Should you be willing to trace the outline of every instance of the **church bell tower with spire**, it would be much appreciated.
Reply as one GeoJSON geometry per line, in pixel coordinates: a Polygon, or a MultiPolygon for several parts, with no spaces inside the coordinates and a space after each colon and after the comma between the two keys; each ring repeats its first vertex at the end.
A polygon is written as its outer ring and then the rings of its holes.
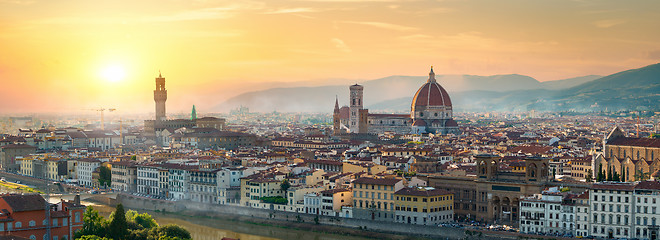
{"type": "Polygon", "coordinates": [[[159,72],[159,76],[155,79],[156,85],[156,89],[154,90],[155,112],[155,120],[158,121],[164,121],[167,119],[166,114],[166,105],[165,105],[167,98],[167,91],[165,87],[165,80],[159,72]]]}
{"type": "Polygon", "coordinates": [[[341,127],[341,121],[340,110],[338,102],[338,98],[336,96],[336,99],[333,116],[333,134],[336,135],[340,135],[341,127]]]}

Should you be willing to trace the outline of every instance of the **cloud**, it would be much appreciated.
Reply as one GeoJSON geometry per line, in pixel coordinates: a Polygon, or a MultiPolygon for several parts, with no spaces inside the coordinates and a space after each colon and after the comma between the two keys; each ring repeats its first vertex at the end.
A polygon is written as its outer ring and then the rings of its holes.
{"type": "Polygon", "coordinates": [[[418,28],[400,25],[381,22],[377,22],[357,21],[341,21],[344,23],[357,24],[375,27],[389,30],[402,31],[414,31],[420,29],[418,28]]]}
{"type": "Polygon", "coordinates": [[[651,59],[656,60],[660,60],[660,50],[657,50],[653,51],[649,51],[647,54],[648,58],[651,59]]]}
{"type": "Polygon", "coordinates": [[[301,13],[318,12],[319,10],[320,9],[308,8],[285,8],[281,9],[273,10],[265,12],[265,14],[280,14],[297,13],[301,13]]]}
{"type": "Polygon", "coordinates": [[[238,12],[248,10],[259,10],[264,8],[264,4],[255,2],[242,2],[220,7],[204,8],[192,10],[178,12],[170,15],[154,16],[145,18],[144,21],[149,22],[165,22],[182,21],[199,20],[222,19],[229,18],[235,16],[238,12]]]}
{"type": "Polygon", "coordinates": [[[28,5],[34,3],[34,1],[32,0],[0,0],[0,4],[5,3],[13,4],[24,5],[28,5]]]}
{"type": "Polygon", "coordinates": [[[338,49],[343,52],[347,53],[351,52],[351,49],[347,46],[343,40],[336,38],[332,38],[331,41],[335,46],[338,49]]]}
{"type": "Polygon", "coordinates": [[[606,20],[601,20],[593,22],[594,25],[599,28],[608,28],[613,26],[622,24],[627,22],[626,20],[620,19],[608,19],[606,20]]]}

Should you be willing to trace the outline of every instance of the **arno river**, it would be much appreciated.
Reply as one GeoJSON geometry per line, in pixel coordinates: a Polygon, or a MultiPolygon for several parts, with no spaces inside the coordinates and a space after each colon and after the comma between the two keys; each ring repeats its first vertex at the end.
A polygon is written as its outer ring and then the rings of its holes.
{"type": "MultiPolygon", "coordinates": [[[[170,224],[176,224],[181,226],[190,231],[194,240],[218,240],[226,237],[244,240],[259,240],[284,239],[341,240],[345,239],[350,240],[363,240],[368,238],[353,237],[349,236],[288,229],[270,226],[265,226],[240,222],[230,221],[219,219],[200,218],[166,214],[146,211],[161,225],[170,224]]],[[[87,205],[91,205],[106,217],[115,209],[108,206],[87,203],[82,203],[87,205]]]]}

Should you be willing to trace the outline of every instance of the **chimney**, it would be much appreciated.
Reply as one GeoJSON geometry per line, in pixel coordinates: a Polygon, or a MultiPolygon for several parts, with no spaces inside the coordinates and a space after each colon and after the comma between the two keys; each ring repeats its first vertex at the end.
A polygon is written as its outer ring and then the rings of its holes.
{"type": "Polygon", "coordinates": [[[74,201],[74,204],[79,205],[80,205],[80,195],[78,194],[76,194],[73,201],[74,201]]]}

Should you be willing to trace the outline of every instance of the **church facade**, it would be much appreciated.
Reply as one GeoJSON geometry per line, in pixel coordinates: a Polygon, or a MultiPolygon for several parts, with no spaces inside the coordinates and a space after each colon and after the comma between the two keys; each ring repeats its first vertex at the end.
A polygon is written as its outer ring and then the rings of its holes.
{"type": "Polygon", "coordinates": [[[457,122],[453,120],[453,112],[451,100],[447,92],[435,79],[435,74],[431,68],[427,82],[420,87],[415,94],[412,101],[410,114],[373,114],[368,112],[368,109],[363,109],[363,86],[356,84],[349,87],[350,93],[350,106],[339,107],[338,100],[336,100],[333,118],[333,128],[335,135],[339,135],[347,133],[369,133],[378,134],[387,132],[391,132],[397,134],[424,134],[428,133],[439,134],[456,134],[460,133],[457,122]]]}
{"type": "Polygon", "coordinates": [[[608,174],[618,174],[623,182],[640,181],[660,177],[660,139],[648,138],[639,138],[627,137],[621,128],[616,127],[603,139],[603,152],[594,156],[593,166],[592,167],[594,177],[601,170],[604,174],[606,178],[608,174]]]}

